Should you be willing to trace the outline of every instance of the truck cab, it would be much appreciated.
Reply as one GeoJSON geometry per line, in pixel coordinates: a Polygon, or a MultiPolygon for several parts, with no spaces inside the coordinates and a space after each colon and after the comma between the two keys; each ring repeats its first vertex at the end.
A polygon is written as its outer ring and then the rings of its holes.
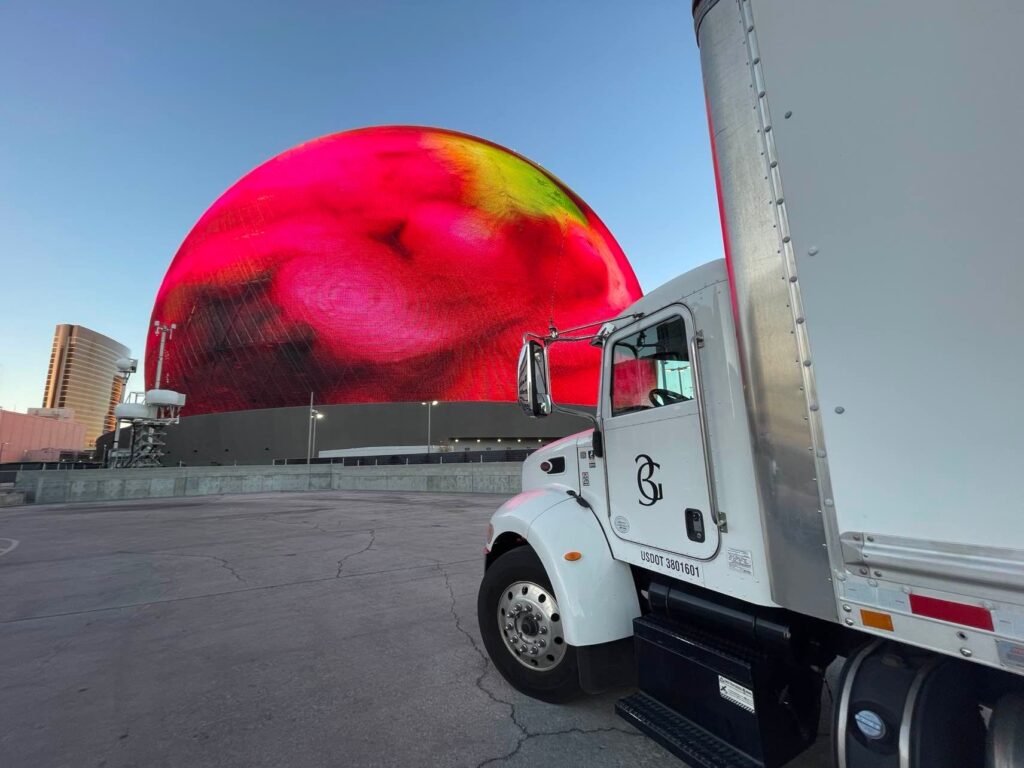
{"type": "Polygon", "coordinates": [[[758,541],[761,536],[748,432],[725,265],[721,259],[702,266],[659,287],[627,309],[620,319],[605,323],[595,341],[603,347],[600,388],[594,429],[533,453],[524,470],[524,490],[542,488],[557,480],[590,506],[605,535],[610,555],[616,560],[767,606],[775,605],[758,541]],[[538,469],[554,460],[572,470],[553,474],[538,469]],[[729,546],[723,551],[721,533],[729,530],[729,546]]]}

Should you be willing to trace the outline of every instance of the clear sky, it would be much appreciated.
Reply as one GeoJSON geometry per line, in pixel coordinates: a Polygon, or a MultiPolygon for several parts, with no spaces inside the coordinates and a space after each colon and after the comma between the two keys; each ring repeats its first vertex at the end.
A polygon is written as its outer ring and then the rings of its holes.
{"type": "Polygon", "coordinates": [[[698,57],[688,0],[518,0],[334,0],[330,2],[196,2],[8,0],[0,5],[0,407],[23,409],[40,405],[55,323],[76,323],[111,336],[142,357],[153,298],[170,260],[193,224],[219,195],[250,169],[291,146],[324,134],[375,124],[430,124],[475,134],[517,150],[557,175],[590,204],[618,238],[645,290],[722,253],[698,57]]]}

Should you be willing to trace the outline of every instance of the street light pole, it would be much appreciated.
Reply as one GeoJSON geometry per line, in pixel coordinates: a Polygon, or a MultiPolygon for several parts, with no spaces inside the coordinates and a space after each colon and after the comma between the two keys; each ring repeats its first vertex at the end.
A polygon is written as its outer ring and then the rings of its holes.
{"type": "Polygon", "coordinates": [[[313,406],[314,394],[311,390],[308,418],[307,441],[307,467],[311,462],[312,440],[313,416],[313,406]]]}
{"type": "Polygon", "coordinates": [[[316,437],[317,423],[324,418],[324,414],[318,410],[314,409],[312,413],[312,452],[313,457],[317,457],[316,446],[316,437]]]}
{"type": "Polygon", "coordinates": [[[440,401],[434,400],[429,402],[421,401],[421,405],[422,405],[427,407],[427,455],[431,455],[431,414],[432,408],[438,405],[440,401]]]}

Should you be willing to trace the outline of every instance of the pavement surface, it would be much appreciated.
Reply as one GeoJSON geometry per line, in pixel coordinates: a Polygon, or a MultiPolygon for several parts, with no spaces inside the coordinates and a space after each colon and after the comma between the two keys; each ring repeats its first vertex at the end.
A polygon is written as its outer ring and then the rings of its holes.
{"type": "MultiPolygon", "coordinates": [[[[474,610],[487,520],[503,499],[497,496],[367,492],[313,492],[23,507],[0,512],[0,764],[6,768],[160,766],[466,766],[683,766],[613,714],[618,692],[557,707],[526,698],[505,684],[483,653],[474,610]]],[[[792,764],[792,768],[825,765],[824,745],[792,764]]]]}

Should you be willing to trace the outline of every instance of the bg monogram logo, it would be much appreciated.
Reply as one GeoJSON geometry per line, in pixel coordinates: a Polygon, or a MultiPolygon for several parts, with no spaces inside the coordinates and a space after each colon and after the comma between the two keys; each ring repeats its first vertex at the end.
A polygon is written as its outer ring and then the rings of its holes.
{"type": "Polygon", "coordinates": [[[635,457],[635,461],[638,465],[637,474],[637,484],[641,498],[638,502],[644,506],[652,506],[663,498],[662,484],[654,481],[653,476],[655,470],[660,468],[660,464],[656,463],[651,457],[645,454],[640,454],[635,457]]]}

